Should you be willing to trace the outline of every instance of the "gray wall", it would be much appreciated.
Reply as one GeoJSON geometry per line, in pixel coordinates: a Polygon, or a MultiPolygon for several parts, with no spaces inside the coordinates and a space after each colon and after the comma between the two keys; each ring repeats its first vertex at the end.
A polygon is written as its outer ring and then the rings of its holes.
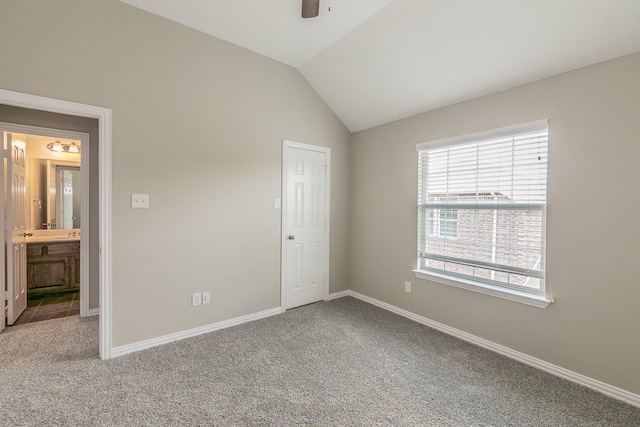
{"type": "Polygon", "coordinates": [[[90,154],[89,165],[89,186],[90,199],[89,208],[89,227],[83,227],[83,233],[88,233],[89,239],[89,309],[95,309],[99,307],[99,204],[98,196],[99,176],[99,164],[98,159],[99,143],[98,120],[48,112],[27,109],[0,104],[0,122],[4,122],[48,128],[76,131],[89,134],[90,154]]]}
{"type": "Polygon", "coordinates": [[[347,289],[347,234],[349,133],[296,69],[113,0],[0,0],[0,56],[3,60],[0,88],[111,108],[113,112],[113,284],[113,345],[120,346],[280,306],[280,210],[273,209],[273,199],[281,195],[281,139],[332,147],[330,292],[347,289]],[[150,193],[150,210],[130,209],[131,193],[150,193]],[[210,290],[212,303],[192,309],[190,294],[210,290]]]}
{"type": "Polygon", "coordinates": [[[637,363],[640,350],[640,290],[637,266],[640,255],[640,223],[634,215],[640,210],[638,193],[640,146],[640,54],[635,54],[357,133],[352,138],[352,205],[350,219],[349,281],[351,289],[450,326],[635,393],[640,393],[640,370],[637,363]],[[415,278],[411,270],[416,267],[417,143],[536,120],[549,118],[550,134],[548,196],[548,282],[556,302],[544,310],[415,278]],[[404,293],[404,280],[413,282],[413,294],[404,293]]]}

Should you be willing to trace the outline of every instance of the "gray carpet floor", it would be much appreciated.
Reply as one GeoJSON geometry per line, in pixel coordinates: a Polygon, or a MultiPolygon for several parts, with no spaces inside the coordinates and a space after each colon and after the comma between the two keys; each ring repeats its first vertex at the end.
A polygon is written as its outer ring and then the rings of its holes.
{"type": "Polygon", "coordinates": [[[13,327],[0,334],[0,426],[177,426],[313,425],[317,426],[640,426],[639,409],[469,344],[353,298],[344,298],[293,309],[283,314],[106,361],[98,360],[98,319],[82,319],[76,316],[13,327]]]}

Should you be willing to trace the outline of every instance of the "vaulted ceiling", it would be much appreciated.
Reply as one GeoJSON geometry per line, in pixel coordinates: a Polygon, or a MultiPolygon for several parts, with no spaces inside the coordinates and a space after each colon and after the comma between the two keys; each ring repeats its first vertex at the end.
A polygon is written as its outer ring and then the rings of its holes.
{"type": "Polygon", "coordinates": [[[464,100],[505,89],[624,55],[640,51],[640,0],[320,0],[320,14],[317,18],[301,19],[301,0],[120,0],[137,7],[272,58],[297,68],[351,131],[358,131],[464,100]]]}

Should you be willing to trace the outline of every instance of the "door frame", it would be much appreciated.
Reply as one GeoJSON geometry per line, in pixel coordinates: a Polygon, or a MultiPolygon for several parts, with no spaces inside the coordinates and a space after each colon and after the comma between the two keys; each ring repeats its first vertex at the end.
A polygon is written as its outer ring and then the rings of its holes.
{"type": "MultiPolygon", "coordinates": [[[[2,272],[0,275],[0,308],[1,312],[0,327],[0,333],[5,329],[6,320],[8,316],[8,301],[5,294],[6,278],[6,273],[2,272]],[[7,304],[7,308],[5,311],[5,304],[7,304]]],[[[0,224],[1,228],[0,233],[0,261],[3,265],[6,264],[5,249],[5,230],[6,226],[4,223],[4,201],[5,197],[4,192],[4,183],[2,187],[3,194],[0,198],[0,224]]],[[[5,180],[5,160],[3,154],[0,160],[0,180],[5,180]]],[[[4,150],[4,140],[0,140],[0,150],[4,150]]],[[[1,134],[0,138],[2,138],[1,134]]]]}
{"type": "MultiPolygon", "coordinates": [[[[80,165],[81,171],[81,177],[83,184],[89,182],[90,176],[89,167],[90,151],[89,134],[82,132],[73,131],[10,123],[4,122],[0,122],[0,130],[15,133],[43,136],[47,137],[80,140],[82,149],[80,165]]],[[[86,317],[93,315],[97,315],[99,313],[90,313],[89,304],[89,244],[90,234],[86,231],[81,233],[80,242],[80,317],[86,317]]],[[[82,185],[80,222],[88,229],[90,200],[89,195],[89,185],[82,185]]],[[[27,154],[28,152],[28,142],[27,144],[27,154]]]]}
{"type": "MultiPolygon", "coordinates": [[[[111,359],[112,347],[112,332],[111,281],[112,274],[111,255],[111,226],[112,222],[111,213],[112,184],[111,167],[112,128],[112,109],[39,96],[0,89],[0,104],[9,105],[28,109],[45,111],[81,117],[98,119],[99,150],[99,192],[98,197],[99,209],[99,230],[98,234],[99,248],[99,352],[101,360],[111,359]]],[[[4,291],[4,278],[1,278],[0,291],[2,291],[2,302],[5,298],[4,291]]],[[[4,232],[0,244],[4,248],[4,232]]]]}
{"type": "Polygon", "coordinates": [[[281,207],[281,312],[286,311],[287,292],[286,273],[286,266],[287,232],[286,228],[287,220],[287,208],[288,204],[287,195],[287,182],[288,178],[287,167],[288,156],[286,151],[291,148],[324,153],[326,157],[325,190],[325,205],[326,215],[325,240],[326,242],[324,254],[325,260],[325,267],[323,273],[325,278],[323,292],[325,302],[329,298],[329,284],[330,270],[329,266],[330,248],[330,193],[331,149],[328,147],[320,146],[286,140],[282,140],[282,158],[281,207]]]}

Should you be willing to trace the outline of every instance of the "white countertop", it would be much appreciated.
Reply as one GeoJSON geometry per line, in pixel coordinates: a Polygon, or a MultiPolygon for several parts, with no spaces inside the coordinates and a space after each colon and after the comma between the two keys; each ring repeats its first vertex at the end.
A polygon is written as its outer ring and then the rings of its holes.
{"type": "Polygon", "coordinates": [[[40,243],[61,242],[67,242],[80,241],[80,236],[63,236],[26,236],[26,243],[40,243]]]}

